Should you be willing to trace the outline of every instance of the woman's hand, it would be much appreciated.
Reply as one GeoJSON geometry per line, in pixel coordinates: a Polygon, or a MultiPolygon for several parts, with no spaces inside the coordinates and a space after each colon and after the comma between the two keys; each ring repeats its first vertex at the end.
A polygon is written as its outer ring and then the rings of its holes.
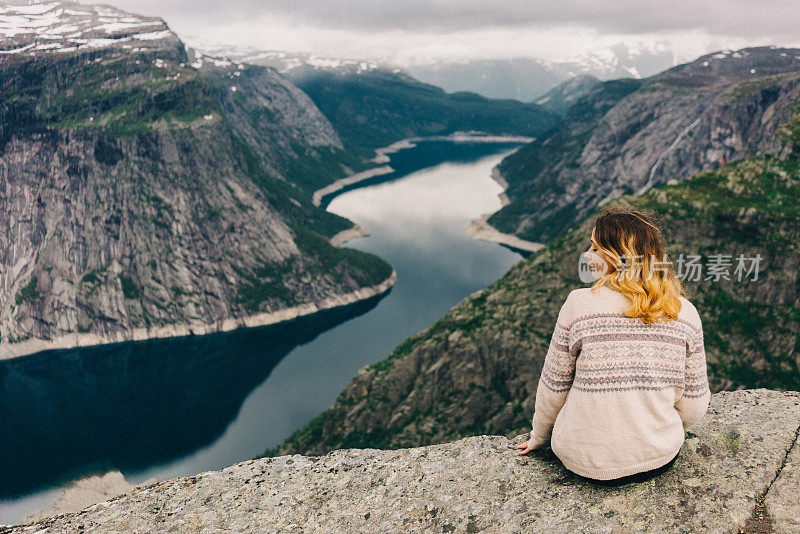
{"type": "Polygon", "coordinates": [[[517,449],[525,449],[518,453],[521,455],[524,455],[535,449],[529,446],[531,440],[522,443],[516,446],[517,449]]]}

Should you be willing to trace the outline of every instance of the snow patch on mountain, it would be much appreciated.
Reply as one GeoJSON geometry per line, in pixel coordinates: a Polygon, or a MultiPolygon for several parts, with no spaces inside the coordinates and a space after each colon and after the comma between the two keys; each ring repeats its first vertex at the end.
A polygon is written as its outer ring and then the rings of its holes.
{"type": "Polygon", "coordinates": [[[50,1],[28,2],[24,0],[11,0],[0,3],[0,55],[22,54],[61,53],[118,46],[130,49],[135,46],[148,47],[154,42],[170,38],[178,39],[160,18],[136,16],[111,7],[99,5],[85,5],[69,1],[50,1]]]}
{"type": "Polygon", "coordinates": [[[215,57],[246,64],[269,66],[282,73],[290,75],[304,69],[309,69],[313,71],[333,71],[341,73],[347,72],[359,74],[378,69],[396,73],[401,71],[400,67],[392,63],[375,59],[354,59],[327,57],[322,55],[298,52],[275,51],[265,50],[250,47],[217,45],[199,45],[195,48],[199,55],[206,57],[215,57]]]}

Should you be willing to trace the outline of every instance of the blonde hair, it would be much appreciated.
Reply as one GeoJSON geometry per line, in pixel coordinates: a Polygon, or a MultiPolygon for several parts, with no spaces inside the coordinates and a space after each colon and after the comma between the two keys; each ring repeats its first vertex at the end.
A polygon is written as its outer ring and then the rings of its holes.
{"type": "Polygon", "coordinates": [[[609,271],[596,281],[591,290],[605,286],[620,292],[630,299],[632,306],[623,313],[627,316],[640,318],[644,323],[651,324],[661,319],[668,321],[676,319],[682,306],[679,298],[685,294],[681,283],[667,258],[665,244],[661,233],[650,216],[641,211],[629,208],[608,211],[596,219],[594,231],[595,245],[610,264],[609,271]]]}

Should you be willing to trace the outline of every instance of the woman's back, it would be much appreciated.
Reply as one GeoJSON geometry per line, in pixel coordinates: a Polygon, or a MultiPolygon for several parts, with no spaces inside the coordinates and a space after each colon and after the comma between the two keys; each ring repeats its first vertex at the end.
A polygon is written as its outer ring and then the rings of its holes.
{"type": "Polygon", "coordinates": [[[620,479],[666,466],[676,456],[684,441],[684,430],[704,414],[710,400],[701,321],[696,309],[683,295],[683,288],[666,254],[666,245],[662,235],[650,216],[636,209],[611,209],[596,219],[587,251],[582,255],[595,282],[592,287],[572,291],[560,311],[538,384],[531,438],[519,446],[524,454],[550,441],[551,447],[567,468],[582,476],[602,480],[620,479]]]}
{"type": "Polygon", "coordinates": [[[676,319],[648,324],[622,313],[631,306],[628,297],[603,285],[594,290],[588,288],[572,291],[560,312],[543,368],[537,393],[531,440],[540,443],[550,437],[552,450],[571,471],[587,477],[604,480],[622,477],[662,466],[675,457],[684,441],[684,430],[702,416],[707,407],[710,396],[707,380],[701,321],[695,307],[681,296],[681,309],[676,319]]]}

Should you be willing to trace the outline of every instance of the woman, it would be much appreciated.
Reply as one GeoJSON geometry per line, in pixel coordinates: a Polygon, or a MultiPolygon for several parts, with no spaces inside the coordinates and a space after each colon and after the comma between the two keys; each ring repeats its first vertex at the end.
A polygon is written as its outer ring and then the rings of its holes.
{"type": "Polygon", "coordinates": [[[572,291],[561,308],[543,367],[537,391],[530,440],[517,446],[525,454],[550,442],[552,450],[566,468],[580,476],[608,483],[622,483],[655,475],[669,467],[676,457],[684,441],[684,430],[703,417],[710,400],[701,322],[697,310],[684,296],[681,284],[667,260],[662,234],[645,213],[631,209],[610,211],[598,218],[592,231],[591,246],[583,255],[605,267],[592,287],[572,291]]]}

